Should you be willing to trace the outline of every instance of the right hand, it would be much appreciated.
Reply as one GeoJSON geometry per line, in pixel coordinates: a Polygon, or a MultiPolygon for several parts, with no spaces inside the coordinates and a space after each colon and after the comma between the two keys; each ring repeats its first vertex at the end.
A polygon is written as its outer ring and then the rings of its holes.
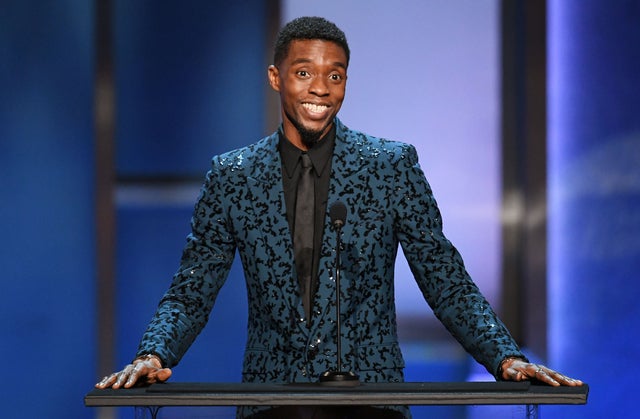
{"type": "Polygon", "coordinates": [[[131,388],[139,381],[148,384],[165,381],[171,376],[172,372],[170,368],[162,368],[161,361],[153,356],[148,358],[140,358],[125,366],[123,370],[114,373],[103,378],[100,382],[96,383],[95,387],[99,389],[111,388],[118,389],[122,387],[127,388],[131,388]]]}

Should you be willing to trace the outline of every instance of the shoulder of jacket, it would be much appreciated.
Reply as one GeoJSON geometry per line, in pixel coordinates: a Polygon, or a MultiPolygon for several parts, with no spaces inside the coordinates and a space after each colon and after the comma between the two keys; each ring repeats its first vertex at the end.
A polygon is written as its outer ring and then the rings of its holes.
{"type": "Polygon", "coordinates": [[[252,144],[223,153],[212,158],[212,165],[221,170],[240,170],[250,166],[255,163],[255,159],[264,158],[265,153],[273,151],[277,145],[277,134],[272,134],[252,144]]]}
{"type": "Polygon", "coordinates": [[[340,123],[340,131],[344,141],[354,149],[353,151],[361,154],[366,158],[386,158],[393,160],[416,156],[416,151],[414,146],[408,143],[370,135],[356,130],[353,130],[340,123]]]}

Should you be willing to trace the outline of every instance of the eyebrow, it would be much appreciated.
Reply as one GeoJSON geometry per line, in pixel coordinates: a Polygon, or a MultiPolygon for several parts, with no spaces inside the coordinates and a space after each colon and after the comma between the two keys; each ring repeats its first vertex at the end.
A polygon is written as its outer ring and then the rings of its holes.
{"type": "MultiPolygon", "coordinates": [[[[310,63],[312,62],[312,60],[308,58],[299,58],[291,62],[291,65],[310,63]]],[[[333,63],[333,66],[339,67],[345,69],[348,67],[343,62],[337,61],[333,63]]]]}

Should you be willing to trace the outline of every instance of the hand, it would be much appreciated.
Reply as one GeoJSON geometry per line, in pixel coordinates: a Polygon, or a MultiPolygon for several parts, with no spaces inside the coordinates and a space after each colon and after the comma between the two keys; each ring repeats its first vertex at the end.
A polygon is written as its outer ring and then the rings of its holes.
{"type": "Polygon", "coordinates": [[[149,384],[166,381],[171,376],[172,372],[170,368],[162,368],[160,360],[156,357],[138,358],[120,371],[104,377],[102,380],[95,385],[96,388],[103,389],[110,387],[117,389],[122,387],[127,388],[133,387],[138,381],[143,380],[144,383],[149,384]]]}
{"type": "Polygon", "coordinates": [[[554,386],[581,386],[584,382],[566,376],[543,365],[530,363],[518,358],[507,358],[502,364],[502,377],[504,380],[517,381],[521,381],[533,379],[554,386]]]}

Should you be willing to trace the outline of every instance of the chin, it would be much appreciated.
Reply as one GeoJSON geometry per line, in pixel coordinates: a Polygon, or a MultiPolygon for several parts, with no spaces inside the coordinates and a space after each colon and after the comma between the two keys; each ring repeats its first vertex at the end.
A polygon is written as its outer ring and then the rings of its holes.
{"type": "Polygon", "coordinates": [[[299,133],[303,142],[308,146],[316,144],[331,125],[333,122],[335,115],[323,120],[304,120],[301,118],[293,118],[286,112],[285,116],[299,133]]]}
{"type": "Polygon", "coordinates": [[[321,122],[314,121],[314,123],[308,125],[304,124],[304,129],[309,132],[314,132],[320,135],[322,135],[330,126],[333,121],[333,118],[330,119],[321,121],[321,122]]]}

